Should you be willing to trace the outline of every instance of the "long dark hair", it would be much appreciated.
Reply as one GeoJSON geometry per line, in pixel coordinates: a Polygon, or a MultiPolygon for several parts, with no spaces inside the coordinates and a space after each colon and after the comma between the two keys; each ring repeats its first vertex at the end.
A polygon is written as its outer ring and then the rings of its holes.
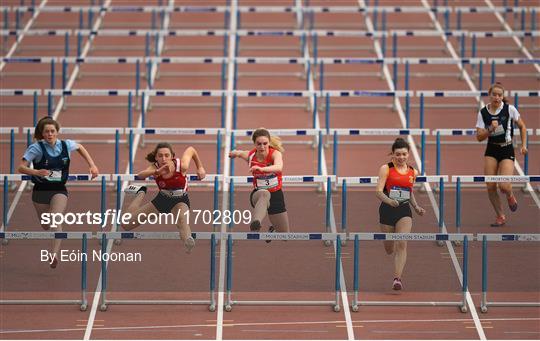
{"type": "Polygon", "coordinates": [[[43,132],[45,125],[54,125],[57,131],[58,131],[60,130],[60,126],[58,122],[50,117],[48,116],[47,116],[40,119],[37,124],[34,131],[34,139],[37,140],[42,140],[43,138],[43,132]]]}
{"type": "Polygon", "coordinates": [[[156,145],[156,146],[153,150],[153,151],[147,154],[146,159],[148,161],[152,163],[156,162],[156,160],[155,158],[158,150],[162,148],[168,148],[174,158],[175,154],[170,143],[166,142],[161,142],[156,145]]]}

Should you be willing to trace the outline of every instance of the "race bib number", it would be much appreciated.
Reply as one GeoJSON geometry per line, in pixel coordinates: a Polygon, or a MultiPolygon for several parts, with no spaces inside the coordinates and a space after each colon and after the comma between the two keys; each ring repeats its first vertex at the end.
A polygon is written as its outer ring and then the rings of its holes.
{"type": "Polygon", "coordinates": [[[410,200],[410,190],[407,188],[403,188],[395,186],[390,189],[389,196],[390,198],[398,201],[399,202],[405,202],[409,200],[410,200]]]}
{"type": "Polygon", "coordinates": [[[491,134],[491,136],[496,136],[503,135],[505,132],[503,126],[500,125],[499,124],[491,134]]]}
{"type": "Polygon", "coordinates": [[[261,177],[257,177],[256,180],[256,187],[260,189],[268,189],[273,188],[278,186],[278,179],[276,175],[269,175],[271,176],[261,177]]]}
{"type": "Polygon", "coordinates": [[[46,180],[50,182],[58,182],[62,181],[62,171],[58,170],[54,170],[50,171],[49,175],[45,177],[46,180]]]}

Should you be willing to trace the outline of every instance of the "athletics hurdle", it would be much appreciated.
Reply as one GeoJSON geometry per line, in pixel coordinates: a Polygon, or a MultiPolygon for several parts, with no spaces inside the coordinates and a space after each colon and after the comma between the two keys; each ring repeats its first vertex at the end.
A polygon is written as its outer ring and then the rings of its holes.
{"type": "MultiPolygon", "coordinates": [[[[20,299],[0,300],[0,305],[71,305],[75,304],[80,306],[80,311],[86,311],[88,305],[87,296],[87,257],[81,257],[81,299],[61,300],[57,299],[39,300],[35,299],[27,300],[20,299]]],[[[11,240],[62,239],[80,239],[82,244],[82,254],[87,254],[87,239],[92,237],[92,232],[6,232],[4,231],[0,233],[0,238],[3,241],[11,240]]]]}
{"type": "MultiPolygon", "coordinates": [[[[425,152],[425,136],[429,134],[429,129],[378,129],[354,129],[348,128],[346,129],[327,129],[327,136],[329,135],[333,136],[333,174],[337,176],[338,166],[338,136],[406,136],[410,135],[415,136],[421,136],[421,157],[422,169],[420,170],[420,174],[425,174],[424,168],[425,152]]],[[[362,143],[360,140],[358,143],[362,143]]]]}
{"type": "MultiPolygon", "coordinates": [[[[441,148],[441,136],[450,136],[454,137],[465,136],[476,136],[476,129],[436,129],[432,131],[432,135],[436,135],[436,174],[439,175],[441,171],[441,161],[442,157],[441,148]]],[[[528,174],[528,154],[526,154],[524,158],[524,166],[528,174]]],[[[481,143],[475,140],[473,141],[467,141],[469,142],[462,141],[459,143],[464,144],[475,144],[477,145],[481,143]]],[[[527,129],[527,135],[534,135],[534,129],[527,129]]],[[[520,134],[520,129],[514,129],[514,135],[520,134]]],[[[481,144],[484,145],[484,143],[481,144]]]]}
{"type": "Polygon", "coordinates": [[[341,310],[339,294],[341,290],[340,278],[341,272],[341,248],[342,240],[346,240],[346,235],[338,233],[227,233],[227,267],[225,311],[230,312],[234,305],[263,306],[263,305],[286,306],[325,306],[330,305],[336,313],[341,310]],[[232,300],[232,294],[233,272],[233,240],[237,241],[272,240],[281,240],[294,241],[303,240],[307,241],[312,240],[321,240],[327,243],[335,242],[336,248],[335,277],[335,299],[331,301],[315,300],[232,300]]]}
{"type": "MultiPolygon", "coordinates": [[[[213,232],[198,232],[191,234],[193,238],[201,240],[210,240],[209,299],[207,300],[144,300],[140,299],[130,300],[111,300],[106,298],[107,290],[108,273],[107,266],[107,260],[102,256],[101,269],[102,274],[101,279],[101,287],[100,310],[105,312],[110,304],[122,305],[208,305],[208,310],[214,312],[216,307],[215,294],[215,263],[216,243],[220,236],[213,232]]],[[[102,253],[107,252],[108,239],[132,240],[136,239],[145,240],[175,240],[180,239],[179,232],[98,232],[95,237],[101,239],[101,249],[102,253]]]]}
{"type": "MultiPolygon", "coordinates": [[[[6,233],[10,216],[8,209],[9,199],[7,190],[9,181],[28,181],[32,178],[30,175],[16,174],[0,174],[0,179],[4,185],[3,196],[3,226],[2,231],[6,233]]],[[[101,212],[103,218],[105,210],[105,203],[106,199],[105,194],[105,184],[111,177],[107,174],[100,174],[96,179],[91,179],[91,176],[87,174],[70,174],[67,180],[68,182],[75,181],[88,181],[95,182],[100,181],[101,185],[101,192],[100,196],[101,212]]],[[[9,239],[8,237],[3,237],[2,244],[6,245],[9,239]]]]}
{"type": "Polygon", "coordinates": [[[466,313],[468,310],[466,301],[466,297],[468,290],[468,241],[473,239],[473,234],[446,234],[440,233],[436,234],[424,233],[349,233],[349,239],[354,241],[354,297],[351,306],[352,311],[356,312],[359,311],[359,306],[456,306],[460,307],[461,312],[466,313]],[[391,301],[387,300],[381,301],[358,301],[359,289],[359,240],[366,241],[437,241],[438,243],[451,242],[463,242],[462,284],[462,300],[453,302],[417,301],[391,301]]]}
{"type": "MultiPolygon", "coordinates": [[[[318,184],[322,185],[326,183],[327,188],[325,200],[325,228],[326,232],[330,231],[330,215],[331,193],[331,183],[336,181],[336,177],[333,175],[295,175],[291,176],[282,176],[282,183],[290,183],[298,185],[307,184],[318,184]]],[[[232,213],[234,210],[234,194],[235,184],[244,185],[248,185],[252,184],[254,179],[253,176],[229,176],[228,179],[230,185],[229,200],[229,209],[232,213]]],[[[230,230],[234,227],[232,220],[229,226],[230,230]]],[[[325,242],[326,246],[330,245],[329,242],[325,242]]]]}
{"type": "Polygon", "coordinates": [[[477,240],[482,240],[482,295],[480,308],[482,313],[487,313],[488,309],[488,306],[511,307],[540,307],[540,302],[521,302],[509,301],[491,302],[487,300],[488,284],[488,257],[487,253],[488,241],[497,242],[540,242],[540,234],[477,234],[477,240]]]}
{"type": "MultiPolygon", "coordinates": [[[[499,183],[525,183],[530,185],[530,182],[540,182],[540,175],[523,176],[517,175],[505,176],[507,175],[488,176],[490,175],[466,176],[459,175],[457,176],[452,176],[452,182],[456,182],[456,228],[459,234],[461,227],[461,183],[486,183],[490,182],[499,183]]],[[[532,192],[532,186],[531,189],[532,192]]]]}

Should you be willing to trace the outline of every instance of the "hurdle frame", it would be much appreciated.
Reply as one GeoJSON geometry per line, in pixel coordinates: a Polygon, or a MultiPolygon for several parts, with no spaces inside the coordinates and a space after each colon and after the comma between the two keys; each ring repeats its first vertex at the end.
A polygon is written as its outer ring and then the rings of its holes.
{"type": "Polygon", "coordinates": [[[488,313],[488,306],[511,307],[540,307],[540,302],[529,302],[507,301],[488,301],[487,296],[488,288],[487,290],[488,282],[488,262],[487,249],[488,241],[496,242],[505,242],[509,241],[516,242],[540,242],[540,234],[477,234],[477,240],[482,240],[482,293],[480,307],[481,313],[488,313]]]}
{"type": "MultiPolygon", "coordinates": [[[[87,258],[82,256],[81,263],[81,284],[80,299],[65,299],[59,300],[45,299],[41,300],[33,299],[28,300],[20,299],[0,300],[0,305],[79,305],[80,311],[86,311],[88,306],[87,293],[87,258]]],[[[60,239],[64,240],[75,239],[81,239],[82,247],[82,254],[87,255],[88,246],[87,245],[87,239],[92,239],[92,232],[24,232],[19,231],[15,232],[0,232],[0,239],[5,240],[41,240],[60,239]]]]}
{"type": "MultiPolygon", "coordinates": [[[[212,312],[216,310],[215,287],[215,265],[216,243],[220,238],[220,234],[215,232],[197,232],[192,234],[193,239],[206,240],[210,240],[210,267],[209,300],[146,300],[140,299],[126,300],[115,300],[107,299],[107,286],[108,278],[107,261],[102,258],[101,267],[101,287],[99,309],[102,311],[107,311],[109,305],[208,305],[208,310],[212,312]]],[[[98,232],[95,237],[101,240],[101,249],[103,254],[107,251],[108,240],[140,239],[161,240],[176,240],[180,239],[179,232],[98,232]]]]}
{"type": "Polygon", "coordinates": [[[341,288],[340,280],[341,270],[341,249],[342,239],[346,240],[346,234],[342,233],[242,233],[226,232],[227,240],[226,279],[226,296],[224,306],[225,312],[231,312],[234,305],[263,306],[332,306],[334,312],[341,312],[340,300],[341,288]],[[292,241],[297,240],[320,240],[334,242],[336,247],[335,276],[335,299],[331,301],[313,300],[232,300],[233,263],[232,256],[233,240],[288,240],[292,241]]]}
{"type": "Polygon", "coordinates": [[[354,296],[351,305],[351,309],[354,313],[359,311],[359,306],[455,306],[459,307],[462,313],[466,313],[468,309],[466,300],[466,296],[468,292],[468,247],[469,239],[474,240],[473,234],[415,233],[349,233],[348,238],[354,241],[354,260],[353,264],[354,278],[354,296]],[[382,241],[386,240],[395,241],[426,241],[449,242],[463,241],[463,251],[462,274],[463,278],[462,287],[462,300],[453,302],[445,301],[438,302],[432,301],[361,301],[358,299],[359,289],[359,240],[368,241],[382,241]]]}

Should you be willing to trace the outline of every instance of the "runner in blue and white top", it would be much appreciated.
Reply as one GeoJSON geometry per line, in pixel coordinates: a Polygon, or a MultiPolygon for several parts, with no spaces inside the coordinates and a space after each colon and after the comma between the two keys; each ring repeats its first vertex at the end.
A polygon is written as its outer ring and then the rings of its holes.
{"type": "MultiPolygon", "coordinates": [[[[70,153],[76,149],[88,164],[92,178],[97,177],[99,172],[87,150],[82,145],[70,140],[59,140],[58,135],[60,128],[58,122],[48,116],[40,120],[35,128],[34,137],[37,142],[29,146],[23,156],[17,171],[24,174],[31,175],[34,186],[32,194],[32,200],[40,221],[43,213],[62,213],[66,210],[68,193],[65,185],[69,175],[70,153]],[[32,162],[33,168],[29,167],[32,162]]],[[[56,256],[60,248],[60,239],[55,239],[52,252],[50,256],[50,264],[53,269],[57,264],[56,256]]],[[[42,224],[42,229],[47,230],[51,227],[47,224],[42,224]]],[[[57,225],[57,231],[61,231],[62,227],[57,225]]]]}
{"type": "MultiPolygon", "coordinates": [[[[521,140],[521,154],[525,155],[527,152],[526,142],[527,138],[527,133],[525,124],[519,112],[514,106],[507,103],[504,97],[504,88],[501,83],[495,83],[489,89],[490,102],[478,112],[476,127],[478,141],[488,140],[486,150],[484,156],[484,169],[485,175],[513,175],[515,157],[513,143],[513,138],[514,124],[518,126],[520,130],[521,140]]],[[[497,216],[496,221],[491,226],[495,227],[504,226],[506,219],[497,190],[497,183],[487,183],[488,196],[493,206],[497,216]]],[[[516,211],[518,206],[510,183],[499,183],[500,190],[506,195],[509,207],[511,211],[516,211]]]]}

